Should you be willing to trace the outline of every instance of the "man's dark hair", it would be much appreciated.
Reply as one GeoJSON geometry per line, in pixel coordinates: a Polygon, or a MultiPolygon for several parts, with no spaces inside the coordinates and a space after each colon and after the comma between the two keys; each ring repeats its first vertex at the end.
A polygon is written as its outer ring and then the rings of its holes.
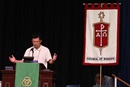
{"type": "Polygon", "coordinates": [[[32,35],[32,39],[35,38],[33,39],[38,38],[41,40],[42,40],[41,34],[39,33],[35,33],[32,35]]]}

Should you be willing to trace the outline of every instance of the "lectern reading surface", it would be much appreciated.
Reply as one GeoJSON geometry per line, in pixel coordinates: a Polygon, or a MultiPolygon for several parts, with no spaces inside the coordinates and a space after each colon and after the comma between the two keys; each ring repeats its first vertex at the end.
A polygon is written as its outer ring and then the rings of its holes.
{"type": "Polygon", "coordinates": [[[28,63],[33,62],[34,57],[24,57],[23,60],[24,58],[24,62],[28,63]]]}

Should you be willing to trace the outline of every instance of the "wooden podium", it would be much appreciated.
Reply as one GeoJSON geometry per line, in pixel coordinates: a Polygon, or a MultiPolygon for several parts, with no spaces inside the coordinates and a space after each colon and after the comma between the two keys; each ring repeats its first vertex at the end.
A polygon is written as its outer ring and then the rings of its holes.
{"type": "MultiPolygon", "coordinates": [[[[55,80],[53,76],[54,76],[54,72],[52,70],[48,70],[44,69],[46,70],[40,70],[39,75],[39,87],[55,87],[54,80],[55,80]]],[[[15,81],[15,70],[1,70],[2,74],[2,87],[14,87],[15,81]]]]}

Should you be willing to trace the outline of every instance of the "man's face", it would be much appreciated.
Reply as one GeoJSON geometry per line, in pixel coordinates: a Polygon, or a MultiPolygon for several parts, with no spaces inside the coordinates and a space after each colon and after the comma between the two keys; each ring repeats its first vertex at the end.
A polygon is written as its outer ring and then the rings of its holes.
{"type": "Polygon", "coordinates": [[[34,48],[38,49],[40,47],[42,40],[41,40],[38,38],[34,38],[32,39],[32,43],[34,47],[34,48]]]}
{"type": "MultiPolygon", "coordinates": [[[[96,83],[99,84],[100,84],[100,79],[96,79],[96,83]]],[[[103,80],[103,78],[101,82],[102,84],[103,80]]]]}

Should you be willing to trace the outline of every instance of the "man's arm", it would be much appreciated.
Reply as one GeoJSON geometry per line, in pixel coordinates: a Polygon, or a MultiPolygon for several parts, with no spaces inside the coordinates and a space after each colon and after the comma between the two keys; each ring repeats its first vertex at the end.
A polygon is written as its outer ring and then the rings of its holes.
{"type": "Polygon", "coordinates": [[[114,83],[112,77],[108,82],[108,87],[114,87],[114,83]]]}
{"type": "Polygon", "coordinates": [[[23,60],[16,60],[16,58],[12,55],[13,56],[9,57],[9,59],[12,63],[23,62],[23,60]]]}

